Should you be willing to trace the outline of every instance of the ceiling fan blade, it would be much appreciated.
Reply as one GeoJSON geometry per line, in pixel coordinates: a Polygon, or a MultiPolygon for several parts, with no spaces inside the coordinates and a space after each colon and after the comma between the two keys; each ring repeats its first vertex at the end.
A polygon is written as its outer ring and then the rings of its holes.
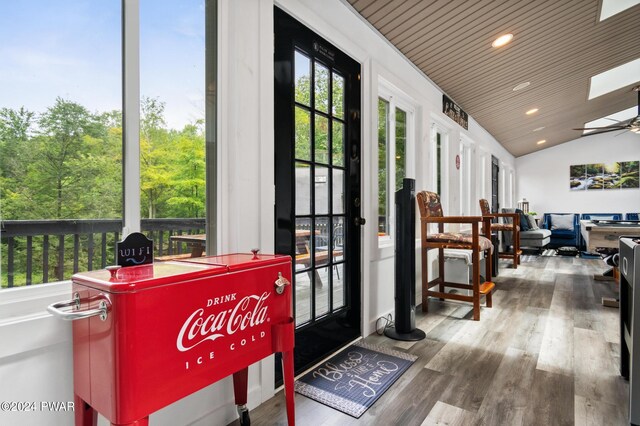
{"type": "Polygon", "coordinates": [[[602,128],[598,130],[591,132],[583,134],[582,137],[606,133],[617,131],[622,131],[627,130],[627,127],[622,127],[620,128],[602,128]]]}
{"type": "Polygon", "coordinates": [[[615,125],[604,127],[593,127],[577,128],[572,129],[574,130],[619,130],[624,129],[628,127],[628,125],[624,125],[620,124],[621,125],[615,125]]]}

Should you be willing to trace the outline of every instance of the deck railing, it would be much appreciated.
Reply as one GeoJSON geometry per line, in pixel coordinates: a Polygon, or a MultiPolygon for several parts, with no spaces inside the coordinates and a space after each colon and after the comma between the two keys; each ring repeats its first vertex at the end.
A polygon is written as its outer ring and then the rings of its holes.
{"type": "MultiPolygon", "coordinates": [[[[100,269],[115,262],[115,243],[121,239],[122,220],[18,220],[16,221],[0,221],[0,287],[11,287],[58,281],[70,278],[72,274],[81,270],[100,269]]],[[[156,257],[183,253],[186,248],[170,239],[171,235],[197,234],[205,232],[205,218],[194,219],[141,219],[141,231],[154,241],[154,253],[156,257]]]]}

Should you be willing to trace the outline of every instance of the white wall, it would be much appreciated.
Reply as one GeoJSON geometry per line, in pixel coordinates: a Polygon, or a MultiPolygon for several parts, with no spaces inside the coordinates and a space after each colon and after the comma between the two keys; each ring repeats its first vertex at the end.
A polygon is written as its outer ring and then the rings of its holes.
{"type": "Polygon", "coordinates": [[[640,136],[629,131],[618,135],[614,132],[584,137],[521,157],[516,159],[517,177],[517,199],[526,198],[529,203],[529,209],[541,215],[546,212],[591,213],[623,213],[640,211],[640,189],[601,190],[583,191],[569,191],[569,167],[573,165],[640,160],[640,136]]]}
{"type": "MultiPolygon", "coordinates": [[[[363,230],[363,257],[362,266],[363,288],[363,335],[374,332],[375,319],[393,311],[393,246],[378,248],[377,234],[376,111],[378,76],[382,77],[410,96],[416,108],[415,165],[417,189],[432,189],[430,137],[431,125],[436,121],[448,129],[450,145],[447,154],[448,186],[451,192],[445,208],[449,214],[455,214],[459,208],[458,192],[460,173],[454,166],[461,136],[472,142],[477,161],[484,157],[486,171],[490,171],[491,154],[497,156],[506,168],[514,169],[514,158],[471,118],[467,132],[441,113],[442,92],[418,71],[341,0],[278,0],[278,4],[299,20],[330,41],[362,64],[362,135],[363,211],[368,221],[363,230]]],[[[258,246],[266,253],[273,250],[274,163],[273,158],[273,2],[258,0],[220,0],[219,21],[219,164],[219,252],[245,251],[258,246]]],[[[2,290],[0,297],[0,400],[27,401],[67,401],[72,397],[71,339],[69,325],[49,316],[44,310],[49,303],[71,297],[68,282],[28,289],[2,290]]],[[[226,379],[154,414],[150,420],[157,425],[205,424],[225,425],[236,417],[230,380],[226,379]]],[[[251,366],[249,377],[249,407],[253,408],[273,395],[273,357],[251,366]]],[[[29,425],[67,425],[72,423],[70,414],[39,413],[28,419],[29,425]]],[[[20,414],[0,413],[0,424],[26,424],[20,414]]],[[[490,174],[474,188],[478,199],[481,192],[490,193],[490,174]]],[[[474,182],[478,182],[482,168],[478,163],[474,182]]]]}

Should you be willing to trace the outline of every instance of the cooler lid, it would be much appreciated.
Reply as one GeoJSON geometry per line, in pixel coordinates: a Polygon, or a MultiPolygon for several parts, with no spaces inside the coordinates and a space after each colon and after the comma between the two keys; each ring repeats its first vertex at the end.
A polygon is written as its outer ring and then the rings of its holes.
{"type": "Polygon", "coordinates": [[[273,255],[263,254],[243,253],[232,253],[234,254],[229,254],[213,256],[208,256],[197,258],[192,258],[181,260],[181,262],[188,263],[219,265],[226,265],[229,272],[232,272],[260,267],[280,264],[290,262],[290,257],[286,255],[273,255]]]}
{"type": "Polygon", "coordinates": [[[102,290],[111,293],[132,292],[191,280],[204,277],[226,273],[228,269],[226,265],[212,263],[206,264],[199,264],[173,261],[169,261],[109,270],[105,269],[74,274],[72,278],[73,282],[102,290]]]}

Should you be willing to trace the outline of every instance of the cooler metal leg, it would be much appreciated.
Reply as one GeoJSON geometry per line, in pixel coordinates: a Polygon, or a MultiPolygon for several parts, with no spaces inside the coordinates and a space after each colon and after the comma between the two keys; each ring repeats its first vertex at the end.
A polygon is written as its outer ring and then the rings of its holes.
{"type": "Polygon", "coordinates": [[[272,329],[272,347],[274,353],[278,352],[281,353],[282,361],[283,379],[287,416],[288,426],[295,426],[294,377],[294,350],[295,342],[294,325],[294,320],[291,316],[287,321],[279,324],[275,324],[272,329]]]}
{"type": "Polygon", "coordinates": [[[295,426],[294,390],[294,361],[293,350],[282,352],[282,364],[285,396],[287,412],[288,426],[295,426]]]}
{"type": "Polygon", "coordinates": [[[111,426],[148,426],[149,424],[149,418],[148,416],[138,420],[130,423],[122,424],[111,423],[111,426]]]}
{"type": "Polygon", "coordinates": [[[241,426],[250,426],[250,421],[249,412],[246,406],[248,395],[248,367],[246,367],[233,374],[233,380],[235,404],[236,404],[241,426]]]}

